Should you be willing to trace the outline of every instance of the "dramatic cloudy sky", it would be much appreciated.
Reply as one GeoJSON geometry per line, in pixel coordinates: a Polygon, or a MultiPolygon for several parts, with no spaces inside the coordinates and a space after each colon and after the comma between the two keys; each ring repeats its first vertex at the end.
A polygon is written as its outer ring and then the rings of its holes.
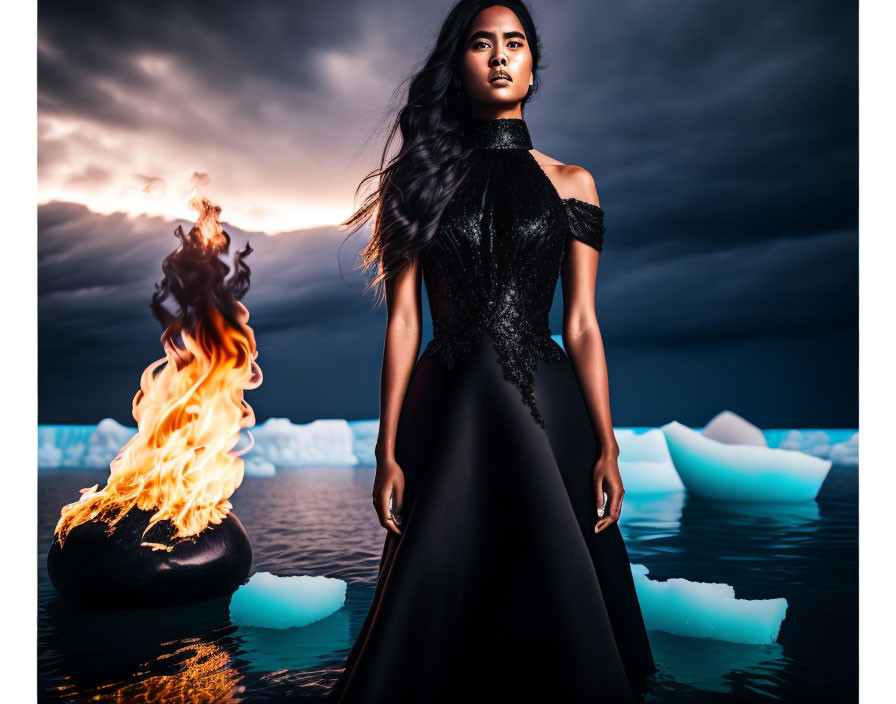
{"type": "MultiPolygon", "coordinates": [[[[185,205],[193,173],[204,173],[236,245],[252,242],[252,288],[247,298],[266,382],[246,395],[259,419],[376,418],[385,313],[360,294],[362,282],[350,273],[365,233],[349,238],[332,227],[352,209],[355,185],[373,165],[393,89],[422,59],[450,3],[413,0],[345,0],[341,2],[64,2],[40,0],[38,33],[39,159],[39,422],[91,424],[108,415],[131,425],[130,404],[143,368],[162,355],[159,327],[147,308],[163,257],[175,247],[174,228],[192,219],[185,205]]],[[[593,173],[606,215],[606,240],[598,280],[598,315],[607,350],[615,425],[657,425],[673,419],[698,426],[728,407],[764,427],[857,426],[858,211],[857,3],[825,0],[649,0],[530,2],[547,51],[542,90],[525,115],[536,149],[593,173]]],[[[550,322],[559,333],[559,291],[550,322]]]]}

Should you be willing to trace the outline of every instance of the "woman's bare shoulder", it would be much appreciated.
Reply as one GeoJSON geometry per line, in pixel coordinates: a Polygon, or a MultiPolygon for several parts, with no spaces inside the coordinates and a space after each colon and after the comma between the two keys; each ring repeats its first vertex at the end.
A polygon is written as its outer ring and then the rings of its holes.
{"type": "Polygon", "coordinates": [[[598,197],[595,182],[591,174],[584,168],[578,165],[566,164],[533,149],[531,153],[553,184],[561,198],[575,198],[595,205],[599,205],[598,197]]]}
{"type": "Polygon", "coordinates": [[[533,148],[530,152],[537,162],[542,166],[566,166],[564,163],[545,154],[533,148]]]}

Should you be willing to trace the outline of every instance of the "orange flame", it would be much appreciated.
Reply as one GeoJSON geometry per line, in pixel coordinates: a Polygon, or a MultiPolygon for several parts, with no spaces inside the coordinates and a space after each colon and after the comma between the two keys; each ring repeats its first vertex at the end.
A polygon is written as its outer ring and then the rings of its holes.
{"type": "MultiPolygon", "coordinates": [[[[162,337],[165,356],[145,368],[131,408],[139,430],[111,462],[108,483],[99,491],[95,485],[83,490],[79,500],[64,506],[55,530],[61,545],[71,528],[88,521],[103,520],[113,527],[132,507],[154,511],[146,530],[161,520],[169,520],[176,530],[171,538],[184,538],[198,534],[210,524],[220,524],[233,507],[228,499],[242,482],[245,467],[240,456],[250,449],[231,451],[239,441],[240,429],[255,426],[254,412],[243,399],[243,390],[257,388],[263,377],[255,360],[258,354],[252,329],[247,324],[250,312],[236,300],[238,327],[234,327],[215,305],[207,305],[198,317],[191,333],[181,329],[182,350],[166,333],[162,337]]],[[[218,218],[221,208],[194,194],[189,203],[200,214],[193,232],[200,232],[203,245],[216,252],[227,242],[218,218]]],[[[143,542],[144,547],[169,550],[174,546],[143,542]]]]}

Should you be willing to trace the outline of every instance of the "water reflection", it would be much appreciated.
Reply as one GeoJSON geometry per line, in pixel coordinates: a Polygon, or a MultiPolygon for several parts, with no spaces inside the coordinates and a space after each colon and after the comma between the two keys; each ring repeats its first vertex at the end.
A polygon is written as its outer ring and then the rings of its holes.
{"type": "Polygon", "coordinates": [[[197,634],[214,634],[220,638],[220,629],[228,624],[227,607],[228,599],[219,599],[183,606],[155,609],[113,611],[87,610],[70,604],[54,594],[44,607],[42,645],[54,654],[55,664],[71,685],[87,689],[102,688],[106,683],[126,681],[140,671],[149,672],[155,667],[169,666],[177,662],[181,644],[195,645],[197,634]]]}
{"type": "Polygon", "coordinates": [[[234,637],[239,646],[241,656],[252,670],[265,673],[286,670],[310,670],[324,665],[351,645],[350,615],[342,608],[328,617],[303,627],[283,629],[271,629],[242,626],[237,627],[234,637]]]}
{"type": "Polygon", "coordinates": [[[731,694],[737,682],[745,673],[755,681],[762,680],[771,683],[777,681],[788,660],[784,655],[782,646],[778,643],[766,645],[747,645],[709,639],[683,637],[652,630],[649,634],[650,643],[661,674],[682,685],[686,685],[705,692],[731,694]]]}
{"type": "Polygon", "coordinates": [[[105,685],[84,693],[92,698],[115,704],[132,704],[136,702],[151,704],[197,704],[217,702],[228,704],[246,701],[242,696],[246,688],[240,684],[241,676],[230,664],[231,655],[217,643],[198,640],[193,643],[187,643],[155,662],[147,663],[145,670],[136,672],[134,681],[126,683],[114,683],[105,685]],[[174,670],[163,674],[156,674],[160,671],[174,670]]]}
{"type": "Polygon", "coordinates": [[[714,502],[688,496],[688,510],[701,516],[701,521],[717,519],[725,522],[726,530],[733,526],[749,531],[758,530],[764,527],[770,532],[791,532],[810,533],[817,528],[821,517],[819,506],[816,500],[798,502],[764,503],[729,502],[714,502]]]}
{"type": "Polygon", "coordinates": [[[625,497],[619,521],[620,528],[626,541],[645,541],[673,537],[678,533],[686,494],[682,491],[663,494],[637,494],[630,497],[625,497]]]}
{"type": "MultiPolygon", "coordinates": [[[[234,506],[249,534],[254,553],[252,570],[285,575],[309,574],[343,578],[349,583],[345,606],[327,618],[306,627],[281,631],[238,627],[229,624],[229,598],[152,611],[87,612],[64,605],[46,577],[45,558],[59,508],[83,487],[103,479],[104,473],[67,470],[39,474],[39,700],[44,701],[174,701],[272,702],[320,700],[337,676],[369,607],[385,534],[370,504],[373,468],[326,468],[280,471],[273,479],[248,477],[234,496],[234,506]]],[[[776,644],[757,646],[649,632],[660,672],[651,684],[650,702],[754,701],[769,698],[785,701],[854,701],[857,679],[857,469],[833,469],[817,500],[800,504],[721,504],[694,499],[683,492],[659,495],[626,495],[620,524],[632,562],[646,564],[654,581],[674,577],[733,585],[738,599],[788,598],[788,610],[776,644]]]]}

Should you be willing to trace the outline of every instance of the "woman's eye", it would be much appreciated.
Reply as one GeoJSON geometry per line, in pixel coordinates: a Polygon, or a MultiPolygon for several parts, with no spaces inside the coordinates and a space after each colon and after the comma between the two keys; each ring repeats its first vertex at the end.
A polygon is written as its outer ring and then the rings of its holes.
{"type": "Polygon", "coordinates": [[[474,43],[473,48],[480,48],[478,47],[483,46],[487,47],[488,46],[487,42],[483,41],[478,41],[474,43]]]}
{"type": "Polygon", "coordinates": [[[514,44],[521,47],[522,45],[522,43],[517,41],[512,41],[508,43],[510,44],[514,44]]]}

